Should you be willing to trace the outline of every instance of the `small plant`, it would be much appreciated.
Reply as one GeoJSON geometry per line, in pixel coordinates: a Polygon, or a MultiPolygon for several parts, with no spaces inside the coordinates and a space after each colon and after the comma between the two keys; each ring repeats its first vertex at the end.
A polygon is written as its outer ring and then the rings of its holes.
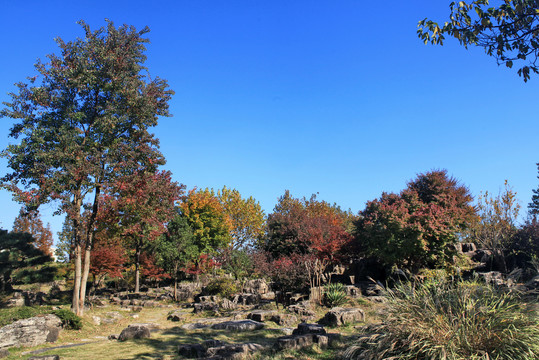
{"type": "Polygon", "coordinates": [[[329,283],[324,288],[324,302],[326,306],[331,307],[339,306],[345,303],[347,299],[347,294],[346,287],[341,283],[329,283]]]}
{"type": "Polygon", "coordinates": [[[530,360],[539,358],[539,325],[536,312],[528,305],[522,302],[514,294],[502,292],[486,284],[470,281],[432,279],[424,282],[408,283],[400,283],[392,290],[385,290],[388,301],[384,324],[367,327],[356,345],[346,350],[344,358],[369,360],[382,359],[427,359],[460,360],[468,359],[481,360],[495,359],[504,360],[530,360]]]}
{"type": "Polygon", "coordinates": [[[56,310],[52,312],[53,314],[57,316],[61,319],[63,328],[68,329],[76,330],[80,330],[83,326],[81,317],[78,316],[69,310],[63,309],[59,309],[61,310],[56,310]]]}
{"type": "Polygon", "coordinates": [[[222,297],[227,298],[239,292],[239,287],[237,283],[231,278],[225,277],[222,277],[211,280],[205,288],[203,292],[207,295],[217,295],[222,297]]]}

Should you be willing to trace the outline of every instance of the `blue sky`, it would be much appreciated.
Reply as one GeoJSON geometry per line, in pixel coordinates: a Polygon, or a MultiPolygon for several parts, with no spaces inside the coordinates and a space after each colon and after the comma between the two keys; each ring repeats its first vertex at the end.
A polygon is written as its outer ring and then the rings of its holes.
{"type": "MultiPolygon", "coordinates": [[[[107,17],[119,25],[125,23],[140,28],[150,26],[147,64],[151,75],[165,78],[176,93],[170,104],[171,118],[162,119],[155,132],[174,178],[188,187],[234,187],[246,196],[253,195],[269,213],[286,188],[299,197],[318,192],[320,198],[356,212],[363,209],[366,201],[379,197],[382,191],[399,191],[418,173],[443,167],[468,186],[475,196],[481,191],[497,192],[508,178],[525,208],[538,184],[536,164],[539,160],[537,100],[539,76],[525,84],[512,70],[500,67],[480,49],[465,50],[450,38],[443,47],[424,45],[416,36],[417,22],[426,17],[444,22],[449,13],[449,0],[404,2],[324,1],[203,1],[2,1],[0,16],[3,55],[0,59],[0,101],[9,101],[7,93],[15,89],[13,84],[35,74],[33,67],[36,59],[58,50],[54,37],[70,40],[84,35],[76,20],[83,19],[94,29],[103,26],[107,17]]],[[[0,227],[10,229],[19,207],[7,192],[0,190],[0,227]]],[[[45,222],[50,222],[54,232],[60,230],[63,218],[51,216],[53,207],[48,205],[42,210],[45,222]]],[[[6,136],[13,120],[4,118],[0,122],[0,149],[12,141],[6,136]]],[[[6,160],[0,161],[0,173],[7,173],[6,160]]]]}

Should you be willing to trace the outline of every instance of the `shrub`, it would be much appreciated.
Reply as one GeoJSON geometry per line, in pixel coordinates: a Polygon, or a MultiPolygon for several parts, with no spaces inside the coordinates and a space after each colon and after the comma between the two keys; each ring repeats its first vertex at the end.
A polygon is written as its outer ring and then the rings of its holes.
{"type": "Polygon", "coordinates": [[[223,277],[212,279],[204,289],[204,294],[209,295],[218,295],[224,298],[231,296],[239,292],[239,287],[237,283],[231,278],[223,277]]]}
{"type": "Polygon", "coordinates": [[[326,306],[331,307],[340,306],[346,302],[347,294],[346,287],[341,283],[329,283],[324,288],[324,302],[326,306]]]}
{"type": "Polygon", "coordinates": [[[81,317],[78,316],[69,310],[63,309],[59,309],[61,310],[56,310],[52,312],[53,314],[57,316],[61,319],[63,328],[67,329],[80,330],[83,326],[81,317]]]}
{"type": "Polygon", "coordinates": [[[388,298],[386,318],[384,324],[367,327],[370,332],[359,337],[358,344],[346,350],[344,358],[379,359],[443,359],[450,360],[479,359],[503,359],[512,360],[537,359],[539,355],[539,325],[536,312],[512,294],[501,292],[488,285],[471,282],[440,280],[433,279],[422,283],[398,284],[394,290],[385,290],[388,298]]]}

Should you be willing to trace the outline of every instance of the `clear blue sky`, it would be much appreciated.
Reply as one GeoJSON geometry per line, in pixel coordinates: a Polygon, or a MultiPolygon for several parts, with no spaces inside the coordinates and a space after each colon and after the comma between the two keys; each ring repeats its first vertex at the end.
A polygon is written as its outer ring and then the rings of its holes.
{"type": "MultiPolygon", "coordinates": [[[[499,66],[480,49],[466,50],[450,39],[443,47],[426,46],[416,36],[416,22],[426,17],[442,21],[448,17],[450,0],[392,1],[262,1],[258,0],[228,1],[15,1],[1,0],[0,27],[3,36],[0,63],[0,102],[9,100],[7,93],[15,89],[13,84],[35,74],[33,67],[36,59],[58,50],[53,38],[60,37],[67,41],[84,35],[76,21],[83,18],[93,29],[105,25],[105,17],[119,24],[150,27],[147,65],[152,76],[165,77],[176,94],[169,105],[173,118],[163,118],[155,131],[176,181],[191,187],[234,187],[246,196],[253,195],[269,213],[286,188],[299,198],[319,191],[319,198],[359,212],[367,201],[379,197],[382,191],[399,191],[418,173],[437,168],[445,168],[469,187],[475,196],[482,190],[497,192],[508,178],[525,208],[538,184],[536,164],[539,160],[538,76],[526,84],[513,71],[499,66]]],[[[1,191],[0,227],[10,229],[19,207],[7,192],[1,191]]],[[[11,119],[1,119],[0,124],[0,148],[6,148],[11,119]]],[[[51,218],[52,206],[43,208],[45,222],[50,222],[55,232],[60,230],[63,218],[51,218]]],[[[0,161],[0,173],[7,173],[6,160],[0,161]]]]}

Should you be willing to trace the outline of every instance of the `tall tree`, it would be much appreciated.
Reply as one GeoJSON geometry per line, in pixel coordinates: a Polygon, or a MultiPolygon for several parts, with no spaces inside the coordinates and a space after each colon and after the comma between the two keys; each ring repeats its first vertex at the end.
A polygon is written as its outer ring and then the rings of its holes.
{"type": "Polygon", "coordinates": [[[225,186],[217,192],[217,196],[223,207],[225,213],[231,221],[231,246],[234,251],[242,248],[251,247],[263,236],[265,228],[265,215],[259,203],[253,197],[243,198],[237,189],[230,189],[225,186]]]}
{"type": "Polygon", "coordinates": [[[133,262],[135,266],[135,293],[140,291],[140,273],[141,255],[146,244],[159,238],[166,230],[166,225],[175,215],[175,204],[183,192],[184,186],[172,181],[170,171],[159,171],[154,173],[143,171],[136,171],[132,174],[124,176],[106,188],[106,194],[104,198],[103,210],[99,218],[112,234],[121,237],[129,249],[133,249],[133,262]]]}
{"type": "Polygon", "coordinates": [[[446,170],[435,170],[420,175],[408,184],[407,188],[399,194],[385,193],[378,199],[368,202],[356,223],[356,231],[355,236],[364,255],[376,257],[383,264],[389,266],[395,265],[415,270],[424,266],[438,267],[447,265],[451,259],[450,245],[458,241],[459,234],[465,229],[473,217],[474,209],[471,205],[472,198],[467,188],[462,185],[455,179],[448,176],[446,170]]]}
{"type": "Polygon", "coordinates": [[[313,254],[318,257],[333,261],[339,254],[340,249],[352,239],[347,230],[352,218],[350,213],[342,210],[336,204],[332,205],[324,201],[319,201],[314,194],[310,199],[299,199],[291,196],[287,189],[284,195],[279,198],[278,204],[274,207],[274,212],[269,215],[267,223],[268,232],[265,246],[265,250],[273,254],[273,257],[277,258],[283,255],[298,254],[313,254]]]}
{"type": "Polygon", "coordinates": [[[450,20],[440,27],[435,21],[425,19],[419,22],[417,34],[426,43],[438,44],[442,45],[446,35],[454,37],[466,48],[471,45],[483,47],[488,55],[495,57],[498,64],[504,64],[511,69],[514,61],[527,61],[527,64],[519,68],[517,72],[526,82],[530,77],[530,72],[537,74],[539,70],[536,64],[539,54],[539,0],[510,0],[498,1],[498,6],[489,7],[489,0],[475,0],[470,2],[460,1],[450,3],[450,20]]]}
{"type": "Polygon", "coordinates": [[[232,222],[225,212],[222,204],[212,191],[208,189],[203,190],[191,189],[180,205],[181,215],[185,217],[189,226],[193,230],[194,242],[197,254],[192,267],[196,273],[200,268],[203,260],[214,254],[219,250],[228,247],[231,241],[232,222]]]}
{"type": "Polygon", "coordinates": [[[51,248],[53,244],[52,232],[51,232],[49,223],[45,228],[41,219],[39,211],[35,210],[27,211],[23,205],[18,216],[14,219],[13,232],[25,232],[30,234],[34,240],[34,245],[48,255],[52,255],[51,248]]]}
{"type": "Polygon", "coordinates": [[[158,142],[147,129],[156,125],[159,116],[168,116],[168,102],[172,94],[165,80],[149,77],[144,66],[147,27],[140,31],[131,26],[124,25],[117,28],[109,20],[107,26],[94,31],[81,20],[85,36],[69,42],[56,39],[62,53],[48,55],[46,64],[40,61],[35,66],[38,74],[27,83],[17,83],[18,93],[11,93],[11,100],[1,112],[1,116],[21,120],[11,128],[10,136],[21,141],[9,146],[3,153],[12,171],[1,179],[4,186],[13,192],[15,200],[26,203],[31,208],[55,200],[59,203],[58,213],[65,212],[73,224],[75,275],[72,308],[79,316],[83,312],[95,225],[102,188],[124,172],[131,173],[133,168],[155,167],[165,162],[158,150],[158,142]],[[84,206],[91,211],[86,226],[81,222],[84,206]]]}

